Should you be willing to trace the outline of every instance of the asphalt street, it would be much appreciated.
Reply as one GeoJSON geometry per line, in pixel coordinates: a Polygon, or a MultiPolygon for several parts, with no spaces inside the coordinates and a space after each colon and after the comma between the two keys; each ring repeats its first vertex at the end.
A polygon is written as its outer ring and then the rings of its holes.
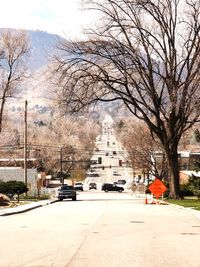
{"type": "Polygon", "coordinates": [[[108,193],[92,191],[88,192],[80,192],[76,201],[67,200],[44,205],[25,212],[8,216],[0,216],[1,256],[0,267],[30,266],[59,267],[65,266],[72,267],[106,267],[125,266],[170,267],[174,266],[189,267],[200,267],[199,251],[200,235],[200,220],[195,216],[198,212],[173,205],[145,205],[143,197],[139,197],[129,193],[108,193]]]}

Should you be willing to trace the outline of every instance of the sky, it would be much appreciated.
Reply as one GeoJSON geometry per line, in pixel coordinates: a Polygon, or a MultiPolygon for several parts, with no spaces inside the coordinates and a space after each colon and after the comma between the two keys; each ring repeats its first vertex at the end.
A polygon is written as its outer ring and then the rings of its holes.
{"type": "Polygon", "coordinates": [[[92,24],[94,20],[94,16],[91,12],[82,10],[81,0],[0,0],[0,28],[11,28],[31,30],[40,30],[60,35],[64,37],[68,37],[73,39],[79,38],[80,34],[81,36],[82,29],[92,24]]]}

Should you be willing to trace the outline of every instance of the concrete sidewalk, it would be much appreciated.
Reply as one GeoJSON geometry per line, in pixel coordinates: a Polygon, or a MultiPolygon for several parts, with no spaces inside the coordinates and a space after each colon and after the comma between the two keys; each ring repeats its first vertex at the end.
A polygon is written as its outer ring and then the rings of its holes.
{"type": "Polygon", "coordinates": [[[41,207],[51,204],[58,201],[58,199],[56,198],[48,200],[43,200],[26,204],[18,206],[19,207],[7,208],[1,208],[0,211],[0,216],[7,216],[15,214],[21,213],[35,209],[41,207]]]}

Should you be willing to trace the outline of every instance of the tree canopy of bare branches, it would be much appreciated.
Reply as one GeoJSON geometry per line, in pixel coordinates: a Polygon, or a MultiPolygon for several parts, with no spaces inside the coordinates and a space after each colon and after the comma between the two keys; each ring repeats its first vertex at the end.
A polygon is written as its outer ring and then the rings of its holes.
{"type": "Polygon", "coordinates": [[[24,80],[25,76],[26,68],[25,70],[26,63],[25,59],[28,54],[29,49],[28,44],[28,40],[25,32],[21,31],[17,32],[10,30],[6,30],[1,33],[0,38],[0,132],[2,131],[3,115],[6,102],[8,98],[13,97],[22,81],[24,80]]]}
{"type": "Polygon", "coordinates": [[[162,150],[163,150],[158,140],[153,139],[148,128],[147,128],[146,124],[140,121],[134,120],[130,119],[124,120],[124,126],[117,130],[118,136],[123,146],[128,152],[128,159],[133,169],[137,170],[140,169],[145,175],[148,180],[150,174],[162,180],[166,178],[167,173],[168,169],[167,168],[166,159],[165,155],[162,150]],[[158,154],[159,156],[159,160],[155,159],[158,154]]]}
{"type": "Polygon", "coordinates": [[[194,124],[199,119],[200,111],[200,6],[199,0],[116,0],[88,1],[89,8],[99,11],[102,16],[98,28],[88,30],[88,40],[80,42],[68,42],[60,44],[60,52],[63,56],[56,58],[57,64],[55,68],[55,73],[60,91],[58,102],[63,107],[71,111],[78,111],[89,105],[98,101],[122,101],[129,111],[147,124],[153,136],[157,137],[165,150],[168,161],[170,172],[169,180],[171,197],[176,198],[180,197],[177,147],[182,134],[194,124]]]}

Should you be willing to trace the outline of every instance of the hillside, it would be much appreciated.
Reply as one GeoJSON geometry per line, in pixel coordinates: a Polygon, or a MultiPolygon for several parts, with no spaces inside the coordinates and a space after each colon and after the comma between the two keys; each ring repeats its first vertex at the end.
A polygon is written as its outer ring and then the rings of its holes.
{"type": "MultiPolygon", "coordinates": [[[[7,103],[8,113],[12,115],[13,118],[17,111],[23,110],[24,105],[24,101],[27,100],[29,104],[28,106],[29,110],[32,110],[37,113],[37,110],[40,115],[50,111],[48,107],[50,94],[49,93],[49,87],[48,82],[45,76],[44,70],[46,70],[48,64],[52,58],[52,57],[57,51],[57,46],[59,42],[64,40],[63,38],[57,35],[41,31],[26,31],[29,38],[30,52],[30,56],[27,63],[28,69],[32,73],[31,78],[26,81],[23,85],[20,85],[20,89],[18,93],[14,98],[10,98],[7,103]]],[[[101,103],[97,109],[92,115],[97,119],[106,112],[117,118],[122,114],[126,113],[125,109],[121,107],[121,103],[114,103],[101,103]]],[[[6,29],[1,28],[0,32],[6,29]]],[[[14,31],[18,30],[12,29],[14,31]]]]}
{"type": "MultiPolygon", "coordinates": [[[[59,41],[64,39],[63,38],[57,35],[41,31],[37,30],[39,31],[26,31],[29,39],[30,52],[30,56],[28,60],[28,67],[31,71],[35,71],[39,69],[44,67],[55,52],[56,51],[56,47],[59,41]]],[[[0,33],[5,30],[8,30],[4,28],[0,28],[0,33]]],[[[10,30],[17,31],[19,30],[12,29],[10,30]]]]}
{"type": "Polygon", "coordinates": [[[55,52],[56,51],[56,47],[58,43],[62,38],[58,35],[50,34],[46,32],[38,31],[27,31],[28,35],[30,39],[31,49],[31,55],[29,63],[29,66],[31,70],[37,70],[40,68],[44,67],[55,52]]]}

